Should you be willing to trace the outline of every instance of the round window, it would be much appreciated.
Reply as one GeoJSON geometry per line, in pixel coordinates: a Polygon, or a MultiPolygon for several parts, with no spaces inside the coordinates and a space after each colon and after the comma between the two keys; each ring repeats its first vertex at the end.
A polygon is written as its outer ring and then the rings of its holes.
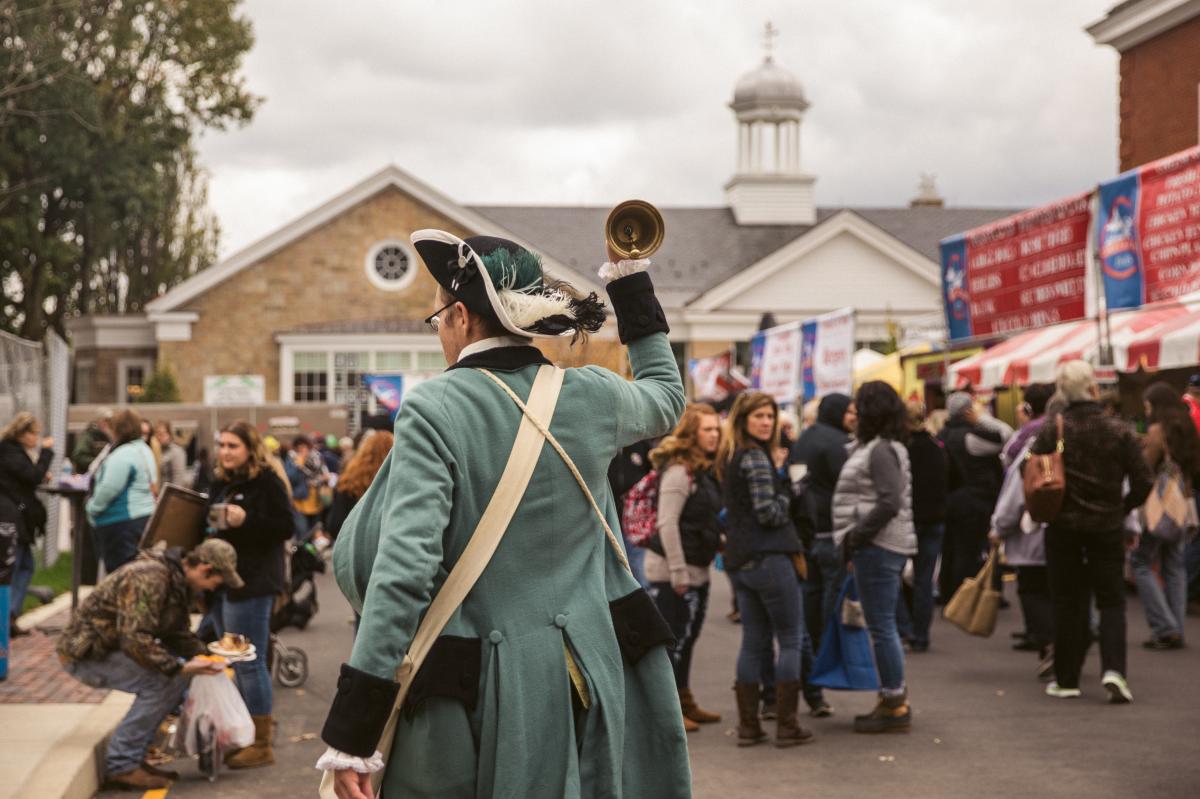
{"type": "Polygon", "coordinates": [[[385,241],[372,247],[366,260],[365,267],[369,279],[377,287],[387,291],[397,291],[407,286],[416,275],[416,264],[409,247],[398,241],[385,241]]]}

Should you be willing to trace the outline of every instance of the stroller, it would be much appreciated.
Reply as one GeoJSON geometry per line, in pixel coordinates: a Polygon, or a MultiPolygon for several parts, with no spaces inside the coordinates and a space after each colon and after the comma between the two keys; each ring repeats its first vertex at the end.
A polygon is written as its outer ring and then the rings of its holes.
{"type": "Polygon", "coordinates": [[[291,589],[282,602],[277,603],[270,624],[271,633],[275,633],[289,626],[304,630],[319,608],[315,575],[326,571],[326,562],[311,540],[290,543],[289,574],[288,583],[291,589]]]}

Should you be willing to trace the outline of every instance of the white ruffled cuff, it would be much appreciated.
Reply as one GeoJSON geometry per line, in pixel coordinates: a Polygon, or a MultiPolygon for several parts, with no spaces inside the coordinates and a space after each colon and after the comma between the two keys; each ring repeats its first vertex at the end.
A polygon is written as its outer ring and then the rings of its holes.
{"type": "Polygon", "coordinates": [[[324,771],[352,770],[358,773],[368,774],[382,771],[385,765],[381,753],[377,750],[371,757],[366,759],[347,754],[333,748],[329,747],[316,763],[316,769],[324,771]]]}
{"type": "Polygon", "coordinates": [[[650,259],[639,259],[637,260],[622,260],[616,263],[608,262],[602,265],[599,271],[599,277],[607,284],[617,279],[644,271],[651,265],[650,259]]]}

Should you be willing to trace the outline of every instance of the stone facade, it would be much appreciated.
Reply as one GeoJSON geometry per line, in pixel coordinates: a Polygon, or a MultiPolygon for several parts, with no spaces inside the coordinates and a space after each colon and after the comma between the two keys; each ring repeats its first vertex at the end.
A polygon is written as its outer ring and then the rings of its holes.
{"type": "Polygon", "coordinates": [[[1196,145],[1200,140],[1200,17],[1196,17],[1121,53],[1120,65],[1120,169],[1124,171],[1196,145]]]}
{"type": "Polygon", "coordinates": [[[152,366],[156,359],[156,351],[152,348],[130,347],[119,348],[97,347],[80,347],[75,349],[74,358],[76,368],[75,383],[76,391],[85,391],[87,396],[77,396],[76,401],[85,402],[123,402],[126,398],[120,397],[120,376],[118,372],[118,364],[125,359],[148,360],[152,366]],[[88,385],[83,386],[80,371],[84,366],[89,371],[88,385]]]}
{"type": "Polygon", "coordinates": [[[268,400],[279,399],[280,351],[275,334],[307,324],[341,321],[391,319],[422,320],[430,313],[436,283],[418,261],[416,278],[402,291],[389,292],[372,285],[363,266],[372,246],[385,239],[407,240],[411,232],[424,228],[439,228],[464,237],[472,233],[396,189],[386,189],[312,232],[245,269],[185,304],[180,310],[196,312],[200,318],[192,325],[190,341],[161,341],[158,361],[175,370],[184,402],[202,401],[204,375],[227,374],[263,374],[268,400]]]}

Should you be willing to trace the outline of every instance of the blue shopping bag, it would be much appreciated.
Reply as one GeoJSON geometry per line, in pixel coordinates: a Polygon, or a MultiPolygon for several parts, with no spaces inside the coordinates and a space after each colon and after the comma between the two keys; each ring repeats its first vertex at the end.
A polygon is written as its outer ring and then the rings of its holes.
{"type": "Polygon", "coordinates": [[[843,624],[841,609],[846,598],[857,601],[857,592],[853,574],[848,574],[822,636],[820,650],[817,655],[809,683],[823,687],[837,690],[878,691],[879,685],[870,638],[867,630],[862,627],[849,627],[843,624]]]}

